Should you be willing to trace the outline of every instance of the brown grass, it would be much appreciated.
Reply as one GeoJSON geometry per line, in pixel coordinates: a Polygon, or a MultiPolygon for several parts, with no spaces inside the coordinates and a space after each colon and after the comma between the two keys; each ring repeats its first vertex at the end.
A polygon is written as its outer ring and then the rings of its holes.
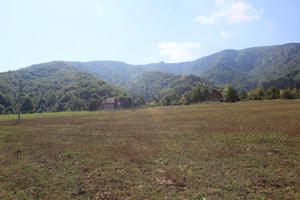
{"type": "Polygon", "coordinates": [[[47,115],[29,115],[19,124],[0,116],[0,199],[194,199],[202,193],[209,199],[300,199],[299,167],[300,159],[300,101],[257,101],[231,104],[219,103],[201,104],[189,106],[179,106],[150,108],[133,111],[127,110],[120,111],[64,114],[55,113],[47,115]]]}

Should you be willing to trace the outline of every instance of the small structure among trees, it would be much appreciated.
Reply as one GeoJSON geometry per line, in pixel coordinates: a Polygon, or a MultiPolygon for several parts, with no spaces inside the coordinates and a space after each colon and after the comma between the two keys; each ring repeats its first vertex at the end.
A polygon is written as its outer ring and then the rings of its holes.
{"type": "Polygon", "coordinates": [[[211,92],[212,93],[208,95],[207,100],[210,101],[222,101],[223,99],[223,97],[220,91],[214,90],[211,92]]]}
{"type": "Polygon", "coordinates": [[[121,108],[121,104],[119,100],[120,99],[112,98],[109,98],[105,99],[102,103],[102,108],[106,110],[117,109],[121,108]]]}

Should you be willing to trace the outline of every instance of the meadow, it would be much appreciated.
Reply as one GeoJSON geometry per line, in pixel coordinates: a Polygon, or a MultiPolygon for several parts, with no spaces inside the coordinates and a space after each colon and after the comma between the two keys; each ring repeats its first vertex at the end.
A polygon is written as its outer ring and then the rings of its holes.
{"type": "Polygon", "coordinates": [[[300,199],[300,100],[275,100],[273,101],[253,101],[233,103],[205,103],[186,106],[170,106],[139,109],[134,111],[128,110],[31,114],[22,115],[22,121],[18,125],[15,121],[16,115],[0,115],[0,199],[87,199],[110,200],[178,199],[199,200],[202,195],[208,200],[241,199],[300,199]]]}

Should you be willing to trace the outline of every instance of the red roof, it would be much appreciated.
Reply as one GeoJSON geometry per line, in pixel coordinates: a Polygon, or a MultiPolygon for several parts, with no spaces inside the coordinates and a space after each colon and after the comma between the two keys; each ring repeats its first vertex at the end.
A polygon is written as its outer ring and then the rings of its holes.
{"type": "Polygon", "coordinates": [[[116,104],[117,102],[118,101],[114,98],[108,98],[104,100],[103,103],[104,104],[116,104]]]}

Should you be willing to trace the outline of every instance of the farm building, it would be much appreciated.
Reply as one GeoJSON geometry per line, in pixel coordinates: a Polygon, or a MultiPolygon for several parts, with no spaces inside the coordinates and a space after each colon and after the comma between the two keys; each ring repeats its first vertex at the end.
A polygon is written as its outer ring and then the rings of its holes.
{"type": "Polygon", "coordinates": [[[120,101],[118,99],[114,98],[109,98],[105,99],[102,103],[102,108],[106,110],[117,109],[121,107],[120,101]]]}
{"type": "Polygon", "coordinates": [[[223,96],[222,96],[221,92],[217,91],[218,90],[213,90],[211,94],[207,97],[208,101],[222,101],[223,100],[223,96]]]}

